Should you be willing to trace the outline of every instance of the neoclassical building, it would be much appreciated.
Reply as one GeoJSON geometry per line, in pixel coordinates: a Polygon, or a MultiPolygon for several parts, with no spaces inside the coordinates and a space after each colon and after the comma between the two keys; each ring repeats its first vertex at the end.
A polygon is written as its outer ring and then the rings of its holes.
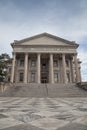
{"type": "Polygon", "coordinates": [[[12,67],[11,82],[20,83],[26,83],[24,84],[33,83],[74,83],[79,82],[81,81],[80,64],[81,63],[77,58],[77,49],[79,45],[73,41],[69,41],[53,35],[47,33],[43,33],[25,39],[19,40],[14,40],[14,41],[11,45],[13,49],[13,60],[12,67]]]}

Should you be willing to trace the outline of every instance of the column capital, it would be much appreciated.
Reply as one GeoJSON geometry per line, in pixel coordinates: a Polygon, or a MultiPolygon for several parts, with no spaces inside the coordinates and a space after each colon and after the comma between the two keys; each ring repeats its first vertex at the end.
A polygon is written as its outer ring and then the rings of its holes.
{"type": "Polygon", "coordinates": [[[37,53],[37,55],[41,55],[41,53],[37,53]]]}
{"type": "Polygon", "coordinates": [[[65,53],[62,53],[62,55],[65,55],[65,53]]]}
{"type": "Polygon", "coordinates": [[[53,55],[53,53],[50,53],[50,55],[53,55]]]}
{"type": "Polygon", "coordinates": [[[28,55],[30,53],[26,52],[25,51],[25,55],[28,55]]]}
{"type": "Polygon", "coordinates": [[[25,58],[28,57],[29,53],[26,52],[25,54],[25,58]]]}
{"type": "Polygon", "coordinates": [[[14,52],[12,53],[13,57],[17,55],[16,54],[18,53],[14,52]]]}
{"type": "Polygon", "coordinates": [[[74,52],[74,56],[77,56],[79,54],[75,53],[74,52]]]}
{"type": "Polygon", "coordinates": [[[12,52],[12,54],[13,56],[17,54],[16,52],[12,52]]]}

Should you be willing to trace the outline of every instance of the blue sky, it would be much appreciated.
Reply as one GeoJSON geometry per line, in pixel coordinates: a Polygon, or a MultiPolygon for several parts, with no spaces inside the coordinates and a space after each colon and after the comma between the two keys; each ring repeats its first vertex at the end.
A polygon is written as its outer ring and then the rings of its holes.
{"type": "Polygon", "coordinates": [[[25,38],[30,36],[35,35],[39,33],[47,32],[58,36],[59,37],[73,41],[75,41],[80,45],[78,49],[78,57],[82,62],[81,66],[82,68],[81,70],[82,74],[82,78],[84,81],[87,80],[87,0],[0,0],[0,54],[5,52],[11,55],[12,50],[10,46],[10,43],[17,39],[17,40],[25,38]]]}

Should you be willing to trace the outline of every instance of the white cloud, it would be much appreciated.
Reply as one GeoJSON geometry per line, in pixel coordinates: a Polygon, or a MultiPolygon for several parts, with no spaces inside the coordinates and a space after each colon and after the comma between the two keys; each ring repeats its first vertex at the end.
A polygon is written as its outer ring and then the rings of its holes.
{"type": "Polygon", "coordinates": [[[83,81],[87,81],[87,51],[84,50],[84,49],[80,49],[82,50],[79,50],[78,56],[81,61],[82,61],[81,65],[82,79],[83,81]]]}
{"type": "MultiPolygon", "coordinates": [[[[41,11],[40,13],[40,9],[38,13],[35,9],[33,13],[31,10],[26,11],[26,13],[21,9],[15,6],[12,2],[7,4],[3,5],[0,6],[0,20],[1,18],[0,25],[0,53],[6,52],[10,54],[11,54],[12,48],[11,50],[10,43],[14,41],[12,40],[20,39],[34,35],[39,33],[46,32],[51,33],[58,36],[72,41],[76,41],[81,44],[83,44],[83,42],[82,42],[87,35],[87,1],[85,0],[79,0],[79,13],[74,14],[69,13],[69,10],[61,6],[61,8],[57,7],[56,2],[55,4],[52,0],[49,5],[49,2],[46,2],[44,7],[41,7],[41,11]]],[[[84,73],[87,69],[87,52],[84,51],[84,45],[82,50],[81,48],[79,51],[79,56],[78,56],[82,62],[81,66],[82,68],[82,75],[84,81],[87,77],[87,75],[84,73]]],[[[85,39],[86,40],[87,42],[87,39],[85,39]]],[[[73,13],[73,11],[71,12],[73,13]]]]}

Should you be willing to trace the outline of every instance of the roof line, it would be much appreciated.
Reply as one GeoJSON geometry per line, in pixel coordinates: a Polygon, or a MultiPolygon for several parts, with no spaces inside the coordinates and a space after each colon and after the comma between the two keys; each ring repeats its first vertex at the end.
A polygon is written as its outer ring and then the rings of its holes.
{"type": "Polygon", "coordinates": [[[12,44],[20,43],[25,42],[29,40],[31,40],[37,38],[38,38],[44,35],[47,36],[51,37],[52,38],[56,38],[54,39],[58,40],[68,43],[73,43],[71,44],[75,45],[79,46],[80,45],[74,42],[76,41],[70,41],[59,37],[45,32],[40,34],[39,34],[26,38],[25,38],[21,40],[14,40],[14,42],[12,44]]]}

